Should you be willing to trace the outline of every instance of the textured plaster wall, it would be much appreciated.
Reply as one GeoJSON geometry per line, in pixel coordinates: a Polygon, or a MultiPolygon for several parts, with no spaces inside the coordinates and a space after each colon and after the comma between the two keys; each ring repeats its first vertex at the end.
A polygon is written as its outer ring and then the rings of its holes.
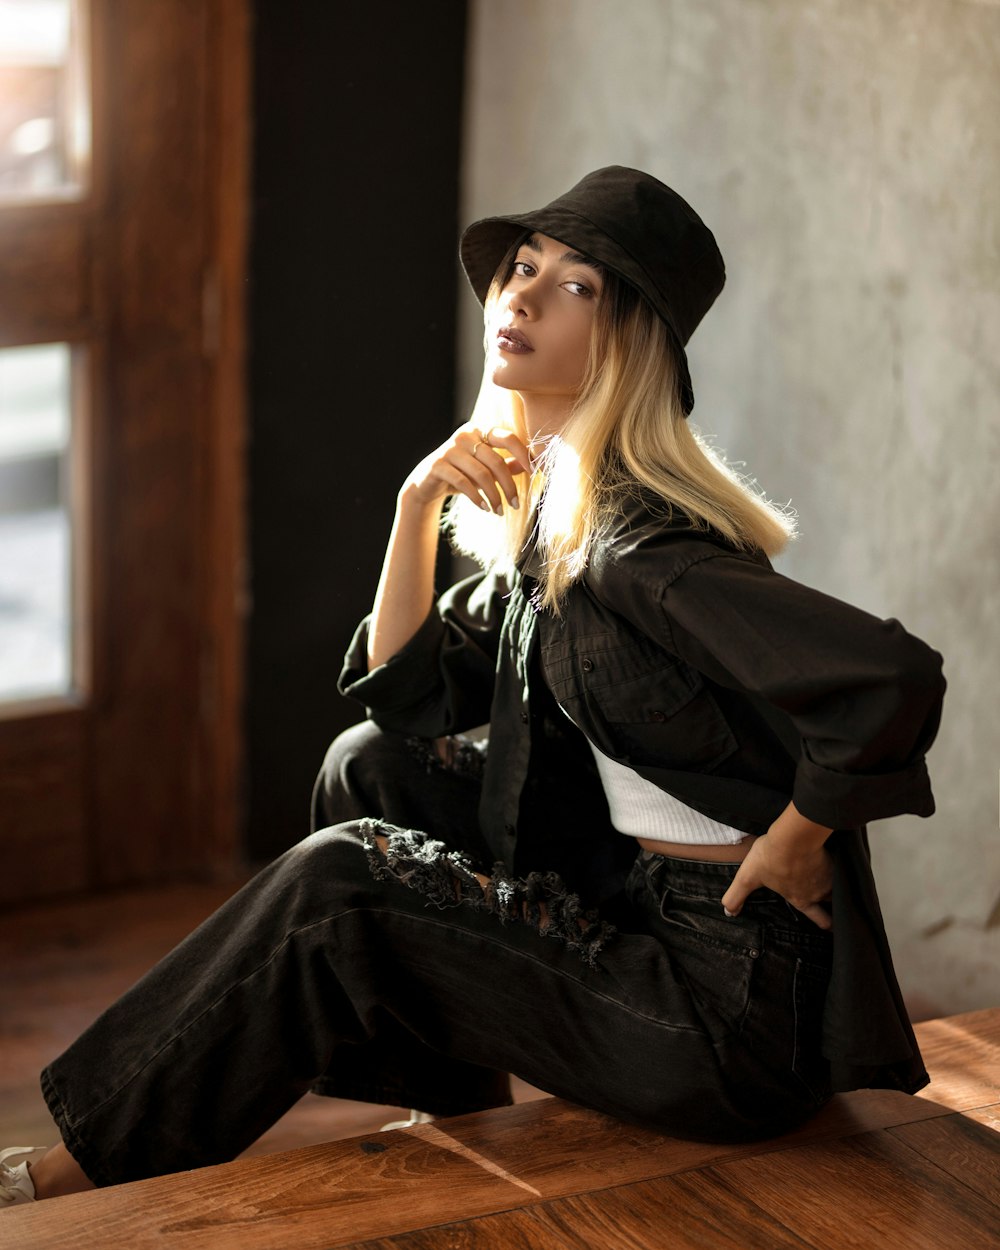
{"type": "MultiPolygon", "coordinates": [[[[646,168],[683,192],[715,231],[730,270],[726,289],[690,344],[698,425],[781,501],[793,501],[803,535],[778,566],[789,574],[883,616],[895,616],[944,653],[950,686],[942,731],[930,758],[939,812],[929,820],[899,817],[871,830],[880,888],[903,987],[917,1008],[950,1012],[1000,1003],[1000,843],[998,839],[998,722],[1000,303],[1000,0],[539,0],[473,0],[466,125],[463,218],[538,206],[594,167],[615,162],[646,168]]],[[[462,393],[469,402],[479,381],[481,329],[473,299],[464,293],[462,393]]]]}

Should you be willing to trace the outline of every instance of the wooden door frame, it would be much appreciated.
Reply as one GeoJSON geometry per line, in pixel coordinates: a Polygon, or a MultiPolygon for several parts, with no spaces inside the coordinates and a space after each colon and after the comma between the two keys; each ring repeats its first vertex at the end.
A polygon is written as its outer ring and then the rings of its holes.
{"type": "Polygon", "coordinates": [[[207,315],[213,318],[208,400],[213,420],[205,425],[203,510],[208,538],[203,569],[202,601],[205,625],[203,688],[208,705],[201,720],[201,753],[207,764],[200,798],[201,822],[207,833],[206,875],[230,873],[242,860],[244,818],[242,797],[245,629],[250,603],[246,513],[247,409],[247,289],[251,155],[252,0],[218,0],[213,7],[211,46],[216,72],[211,79],[210,146],[219,156],[211,201],[210,250],[214,258],[213,282],[206,287],[207,315]]]}
{"type": "MultiPolygon", "coordinates": [[[[38,246],[22,273],[15,246],[0,269],[10,309],[0,342],[68,341],[88,357],[86,404],[92,493],[89,530],[83,535],[94,640],[82,696],[10,707],[0,722],[0,813],[9,865],[0,878],[0,902],[9,903],[103,887],[230,872],[240,857],[245,586],[246,290],[250,150],[251,0],[92,0],[91,49],[95,141],[90,195],[77,204],[28,205],[3,210],[8,240],[44,224],[66,241],[63,270],[38,246]],[[142,486],[121,479],[129,442],[143,437],[142,404],[146,397],[160,443],[184,457],[182,477],[190,487],[176,545],[155,541],[151,561],[167,556],[162,596],[138,546],[120,534],[134,520],[142,486]],[[150,620],[168,644],[182,592],[184,644],[171,656],[186,689],[165,712],[163,735],[179,753],[171,779],[157,778],[171,802],[143,801],[163,744],[142,732],[156,721],[141,678],[157,661],[148,637],[129,650],[129,628],[140,636],[150,620]],[[72,278],[54,316],[32,320],[31,282],[65,283],[72,278]],[[170,239],[180,242],[177,258],[156,252],[164,215],[187,207],[191,219],[172,223],[170,239]],[[184,414],[184,447],[170,448],[172,413],[184,414]]],[[[180,514],[169,493],[152,499],[145,525],[156,536],[180,514]]],[[[148,480],[159,447],[143,461],[148,480]]]]}

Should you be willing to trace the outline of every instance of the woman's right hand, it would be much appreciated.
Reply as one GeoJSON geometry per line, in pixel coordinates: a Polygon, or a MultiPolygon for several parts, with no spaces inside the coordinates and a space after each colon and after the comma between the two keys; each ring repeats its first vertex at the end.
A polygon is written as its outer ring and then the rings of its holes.
{"type": "Polygon", "coordinates": [[[513,509],[519,506],[514,475],[532,472],[529,452],[522,440],[512,431],[498,427],[482,432],[472,425],[463,425],[444,443],[418,463],[408,476],[400,493],[401,499],[408,496],[427,508],[449,495],[462,494],[480,507],[498,514],[502,512],[502,494],[513,509]]]}
{"type": "Polygon", "coordinates": [[[515,433],[498,427],[484,434],[476,426],[464,425],[412,470],[401,489],[369,625],[368,656],[370,669],[387,662],[412,638],[433,606],[435,565],[440,531],[439,526],[441,507],[447,495],[462,494],[479,506],[499,514],[502,510],[502,493],[514,509],[519,505],[514,476],[532,470],[528,449],[515,433]]]}

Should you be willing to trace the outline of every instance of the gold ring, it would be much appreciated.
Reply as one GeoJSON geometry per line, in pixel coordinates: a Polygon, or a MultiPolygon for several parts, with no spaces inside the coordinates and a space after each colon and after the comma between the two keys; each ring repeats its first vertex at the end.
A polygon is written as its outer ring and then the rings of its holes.
{"type": "Polygon", "coordinates": [[[482,441],[489,447],[491,447],[491,444],[489,440],[489,432],[482,435],[482,441]]]}
{"type": "Polygon", "coordinates": [[[477,450],[478,448],[484,440],[478,440],[474,445],[471,453],[473,457],[476,457],[477,450]]]}

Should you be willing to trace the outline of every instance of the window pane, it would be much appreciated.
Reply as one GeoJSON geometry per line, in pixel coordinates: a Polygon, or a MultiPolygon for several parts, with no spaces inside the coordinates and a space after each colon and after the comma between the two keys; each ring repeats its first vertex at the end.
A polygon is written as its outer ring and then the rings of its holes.
{"type": "Polygon", "coordinates": [[[67,694],[72,690],[72,534],[74,503],[70,496],[71,462],[70,349],[63,343],[0,350],[0,701],[67,694]]]}
{"type": "Polygon", "coordinates": [[[85,0],[0,0],[0,200],[11,201],[79,195],[85,188],[90,142],[90,111],[84,35],[86,12],[85,0]]]}

